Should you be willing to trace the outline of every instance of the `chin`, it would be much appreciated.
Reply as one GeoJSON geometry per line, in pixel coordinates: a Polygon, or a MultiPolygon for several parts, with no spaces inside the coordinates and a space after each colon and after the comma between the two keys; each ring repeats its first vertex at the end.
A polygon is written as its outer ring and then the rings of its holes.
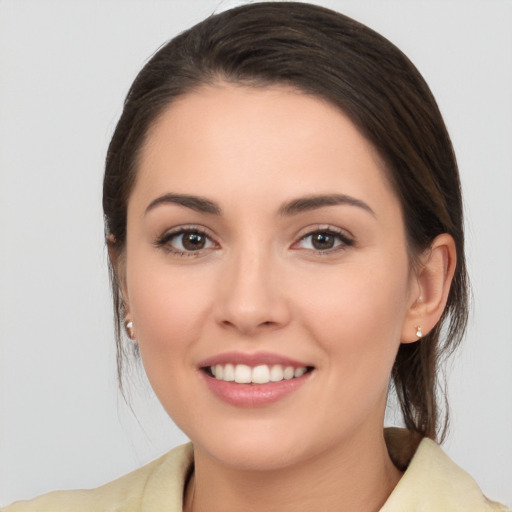
{"type": "Polygon", "coordinates": [[[236,429],[227,429],[207,439],[201,438],[195,440],[192,438],[195,448],[224,466],[243,471],[269,471],[282,469],[300,462],[304,455],[301,450],[300,436],[274,432],[267,424],[256,431],[249,429],[243,433],[236,429]]]}

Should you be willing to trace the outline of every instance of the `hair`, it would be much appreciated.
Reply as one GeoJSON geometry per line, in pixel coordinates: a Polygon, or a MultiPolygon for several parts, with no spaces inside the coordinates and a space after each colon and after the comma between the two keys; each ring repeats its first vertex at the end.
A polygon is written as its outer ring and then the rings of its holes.
{"type": "MultiPolygon", "coordinates": [[[[428,249],[437,235],[447,233],[454,238],[457,254],[457,263],[445,310],[438,324],[426,336],[414,343],[400,345],[392,371],[392,380],[406,427],[422,436],[438,439],[444,437],[448,422],[447,404],[442,415],[440,404],[441,391],[439,374],[440,360],[459,344],[467,325],[469,288],[464,257],[463,208],[457,164],[451,142],[436,102],[427,84],[409,59],[395,46],[382,36],[358,22],[326,8],[297,2],[264,2],[245,5],[212,16],[182,33],[160,48],[141,70],[128,92],[122,113],[107,151],[103,195],[106,238],[111,254],[122,255],[125,247],[128,200],[136,179],[139,156],[149,130],[165,109],[178,97],[191,92],[202,86],[224,82],[254,87],[284,85],[321,98],[340,109],[373,145],[383,160],[402,209],[410,258],[413,263],[416,256],[428,249]]],[[[113,296],[118,357],[118,373],[121,389],[127,352],[123,339],[124,304],[120,290],[120,276],[112,259],[109,266],[113,296]]]]}

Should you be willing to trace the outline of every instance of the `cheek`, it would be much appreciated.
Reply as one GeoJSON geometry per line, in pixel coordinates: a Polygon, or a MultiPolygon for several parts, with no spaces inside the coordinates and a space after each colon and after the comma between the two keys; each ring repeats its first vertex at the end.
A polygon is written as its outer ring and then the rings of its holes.
{"type": "MultiPolygon", "coordinates": [[[[127,284],[131,314],[136,328],[137,339],[145,366],[153,365],[161,366],[165,364],[186,363],[187,350],[199,338],[208,316],[211,300],[210,295],[205,288],[206,277],[195,267],[193,279],[187,269],[182,270],[173,266],[147,260],[142,264],[138,263],[135,254],[132,260],[127,266],[127,284]]],[[[153,368],[147,368],[149,374],[153,368]]]]}
{"type": "Polygon", "coordinates": [[[397,268],[402,269],[407,268],[407,256],[400,256],[404,263],[386,265],[381,261],[381,265],[347,265],[323,278],[317,275],[315,280],[305,280],[301,293],[304,298],[301,316],[303,324],[312,334],[324,351],[328,364],[336,364],[340,372],[362,379],[376,377],[387,380],[399,346],[403,323],[406,315],[408,299],[408,274],[404,271],[394,271],[389,269],[397,268]]]}
{"type": "Polygon", "coordinates": [[[198,286],[204,285],[205,279],[191,279],[187,272],[177,271],[165,265],[138,264],[134,258],[132,269],[127,268],[127,279],[130,301],[130,308],[136,330],[136,335],[144,368],[153,389],[163,406],[178,424],[183,428],[190,423],[201,423],[200,413],[194,408],[190,408],[187,404],[194,403],[195,398],[193,393],[196,374],[193,358],[195,348],[202,336],[209,312],[210,295],[198,286]],[[187,419],[182,426],[182,418],[187,419]]]}

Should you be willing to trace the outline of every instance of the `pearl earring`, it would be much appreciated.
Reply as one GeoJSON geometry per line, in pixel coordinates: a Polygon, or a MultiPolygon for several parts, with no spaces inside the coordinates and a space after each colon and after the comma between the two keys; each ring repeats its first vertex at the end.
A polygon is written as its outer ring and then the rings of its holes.
{"type": "Polygon", "coordinates": [[[417,326],[416,329],[416,335],[419,339],[422,338],[423,335],[422,330],[420,326],[417,326]]]}
{"type": "Polygon", "coordinates": [[[130,338],[133,339],[133,322],[131,321],[125,321],[125,328],[130,338]]]}

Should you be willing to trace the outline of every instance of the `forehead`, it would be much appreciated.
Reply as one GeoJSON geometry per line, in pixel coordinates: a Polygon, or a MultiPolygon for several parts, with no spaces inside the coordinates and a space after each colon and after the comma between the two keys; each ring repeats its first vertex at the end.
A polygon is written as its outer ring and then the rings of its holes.
{"type": "Polygon", "coordinates": [[[320,98],[283,86],[259,88],[220,83],[214,86],[205,86],[175,100],[152,125],[141,153],[137,188],[142,189],[148,194],[156,194],[166,188],[185,193],[216,194],[222,186],[223,192],[234,197],[243,191],[266,196],[270,193],[285,192],[292,196],[307,193],[330,193],[333,188],[342,193],[375,195],[378,191],[392,193],[384,166],[376,150],[360,133],[348,117],[332,104],[320,98]]]}

